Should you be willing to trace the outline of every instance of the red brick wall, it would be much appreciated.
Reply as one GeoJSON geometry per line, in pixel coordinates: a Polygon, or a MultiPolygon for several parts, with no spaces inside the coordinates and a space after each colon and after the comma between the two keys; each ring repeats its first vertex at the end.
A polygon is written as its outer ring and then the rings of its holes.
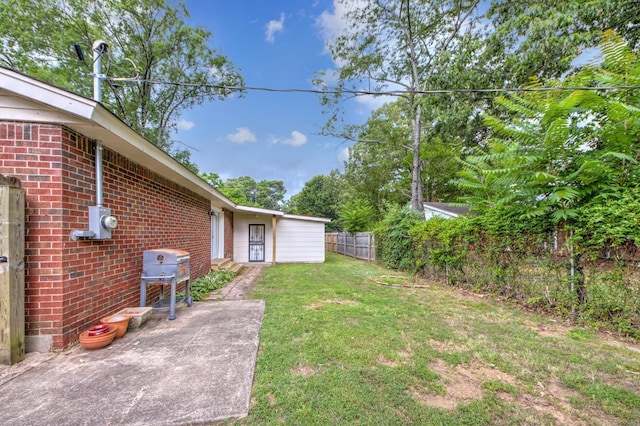
{"type": "Polygon", "coordinates": [[[210,268],[211,238],[210,231],[209,200],[159,176],[149,169],[105,148],[103,155],[103,203],[119,221],[111,239],[99,241],[86,240],[74,241],[70,238],[71,230],[88,230],[88,206],[95,205],[95,183],[94,142],[62,126],[8,122],[0,122],[0,174],[19,177],[26,191],[25,292],[26,335],[52,335],[54,349],[63,348],[74,342],[83,330],[122,308],[138,306],[142,256],[143,250],[166,247],[188,250],[191,255],[191,279],[205,275],[210,268]]]}
{"type": "Polygon", "coordinates": [[[234,251],[233,249],[234,245],[233,236],[233,212],[225,209],[224,212],[224,257],[227,258],[233,259],[234,255],[234,251]]]}

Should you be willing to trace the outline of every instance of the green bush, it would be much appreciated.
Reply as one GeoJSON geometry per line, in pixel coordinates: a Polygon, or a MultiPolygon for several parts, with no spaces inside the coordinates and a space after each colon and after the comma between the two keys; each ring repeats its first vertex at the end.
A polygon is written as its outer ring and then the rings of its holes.
{"type": "Polygon", "coordinates": [[[369,231],[371,223],[373,222],[374,212],[373,208],[369,202],[358,199],[355,199],[344,203],[340,207],[339,216],[345,231],[349,233],[353,233],[369,231]]]}
{"type": "Polygon", "coordinates": [[[466,261],[466,255],[475,234],[473,230],[473,223],[465,217],[450,219],[435,217],[427,221],[423,221],[410,228],[410,235],[414,245],[416,256],[416,269],[425,272],[431,265],[444,272],[447,282],[455,282],[466,261]]]}
{"type": "MultiPolygon", "coordinates": [[[[636,338],[640,338],[640,290],[631,280],[628,268],[618,266],[611,270],[600,274],[596,271],[592,271],[587,289],[589,297],[588,301],[582,308],[580,315],[581,320],[599,327],[611,328],[616,331],[636,338]]],[[[635,270],[635,265],[630,268],[635,270]]]]}
{"type": "Polygon", "coordinates": [[[207,275],[198,279],[191,284],[191,295],[194,301],[200,301],[206,298],[212,292],[222,287],[236,276],[236,274],[230,271],[221,270],[217,271],[212,271],[207,275]]]}
{"type": "Polygon", "coordinates": [[[414,272],[416,268],[416,258],[412,240],[410,236],[410,230],[419,223],[424,221],[424,216],[419,212],[412,210],[407,207],[396,206],[392,206],[384,216],[382,221],[375,227],[374,231],[376,239],[377,259],[381,260],[386,266],[395,269],[400,269],[414,272]]]}

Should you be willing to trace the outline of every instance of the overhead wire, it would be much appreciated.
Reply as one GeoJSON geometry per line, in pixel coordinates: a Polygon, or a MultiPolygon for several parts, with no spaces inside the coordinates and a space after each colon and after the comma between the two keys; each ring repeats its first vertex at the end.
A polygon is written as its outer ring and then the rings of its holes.
{"type": "Polygon", "coordinates": [[[179,86],[186,87],[207,87],[216,89],[241,92],[250,91],[275,92],[278,93],[304,93],[325,95],[340,94],[350,94],[356,96],[393,96],[398,97],[412,94],[417,95],[425,95],[466,93],[470,94],[495,93],[540,92],[559,91],[575,91],[579,90],[594,91],[635,90],[640,89],[640,85],[587,86],[553,87],[525,87],[503,88],[490,88],[472,89],[460,88],[440,89],[418,90],[393,90],[385,91],[342,89],[338,90],[332,89],[310,89],[288,88],[278,88],[243,86],[229,86],[207,83],[172,82],[160,80],[125,77],[108,77],[107,80],[122,82],[141,83],[147,83],[157,85],[179,86]]]}

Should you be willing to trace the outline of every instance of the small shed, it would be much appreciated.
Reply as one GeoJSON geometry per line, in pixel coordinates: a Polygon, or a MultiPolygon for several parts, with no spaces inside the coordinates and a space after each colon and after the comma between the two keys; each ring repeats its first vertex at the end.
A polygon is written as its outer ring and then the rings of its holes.
{"type": "Polygon", "coordinates": [[[253,207],[237,206],[234,213],[234,261],[241,263],[294,263],[298,262],[315,263],[321,263],[325,261],[324,248],[324,231],[325,225],[331,219],[286,214],[280,211],[271,210],[253,207]]]}

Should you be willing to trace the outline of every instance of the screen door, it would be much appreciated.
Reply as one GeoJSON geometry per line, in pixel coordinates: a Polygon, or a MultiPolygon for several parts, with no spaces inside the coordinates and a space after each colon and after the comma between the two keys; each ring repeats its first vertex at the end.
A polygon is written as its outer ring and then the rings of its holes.
{"type": "Polygon", "coordinates": [[[249,224],[249,262],[265,262],[265,224],[249,224]]]}

